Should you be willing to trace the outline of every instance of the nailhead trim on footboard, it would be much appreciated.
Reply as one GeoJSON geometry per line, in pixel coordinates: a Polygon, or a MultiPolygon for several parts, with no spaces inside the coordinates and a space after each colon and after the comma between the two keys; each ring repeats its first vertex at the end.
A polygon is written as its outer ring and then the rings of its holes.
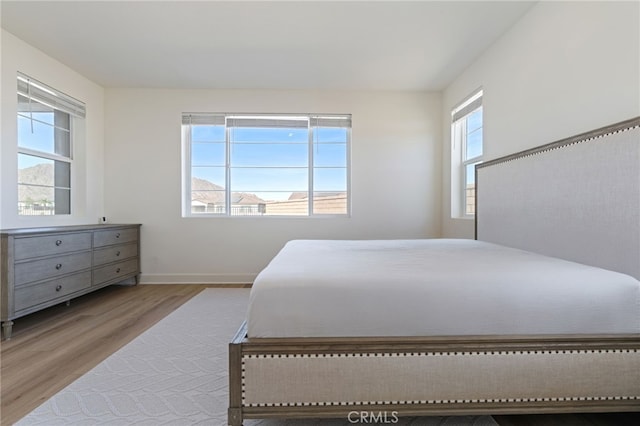
{"type": "MultiPolygon", "coordinates": [[[[640,349],[590,349],[582,350],[448,351],[393,353],[362,353],[258,354],[242,355],[242,401],[244,407],[311,407],[389,405],[490,404],[601,401],[640,401],[640,349]],[[315,392],[312,385],[301,390],[300,400],[287,401],[265,400],[278,397],[281,385],[286,389],[291,378],[286,376],[280,386],[276,383],[283,373],[289,374],[287,361],[295,362],[290,373],[294,375],[302,372],[302,376],[293,379],[292,384],[313,382],[315,377],[319,381],[332,373],[332,367],[326,362],[331,359],[336,361],[335,380],[336,394],[345,394],[339,391],[350,386],[356,391],[363,389],[358,382],[362,378],[362,386],[371,385],[375,372],[367,379],[355,373],[349,378],[349,370],[357,364],[342,364],[345,360],[370,359],[369,367],[376,367],[375,361],[380,359],[381,377],[388,377],[396,373],[410,377],[411,368],[421,364],[428,365],[428,359],[446,359],[446,365],[458,365],[468,368],[470,377],[478,365],[486,367],[484,375],[493,368],[496,375],[511,368],[511,376],[503,374],[503,378],[516,379],[520,367],[524,371],[529,368],[528,375],[523,373],[522,380],[532,380],[532,387],[539,389],[541,395],[506,398],[499,397],[483,398],[484,386],[460,386],[458,382],[452,384],[452,389],[443,389],[443,393],[452,392],[472,393],[474,397],[452,398],[361,400],[342,401],[337,398],[321,400],[310,400],[315,392]],[[566,396],[560,396],[558,389],[541,389],[541,381],[537,377],[546,373],[556,376],[569,375],[565,370],[576,363],[584,367],[584,380],[593,382],[600,376],[625,383],[631,394],[572,394],[572,385],[565,386],[566,396]],[[247,373],[267,374],[259,379],[260,386],[256,386],[255,378],[249,378],[247,373]],[[324,363],[316,376],[311,372],[317,367],[317,359],[324,363]],[[403,364],[408,359],[422,358],[417,364],[412,362],[403,364]],[[383,373],[385,368],[392,369],[394,373],[383,373]],[[466,361],[480,360],[480,364],[466,361]],[[270,391],[264,387],[273,387],[270,391]]],[[[521,390],[522,386],[513,386],[507,381],[492,385],[503,386],[505,395],[512,395],[511,387],[521,390]]],[[[392,382],[389,388],[384,388],[385,396],[396,395],[392,382]]],[[[427,384],[430,379],[430,372],[420,371],[422,379],[427,384]]],[[[438,372],[438,383],[442,383],[447,373],[438,372]]],[[[332,391],[321,390],[319,394],[331,395],[332,391]]],[[[579,380],[580,376],[565,379],[579,380]]],[[[556,387],[561,379],[555,378],[556,387]]],[[[419,390],[423,384],[414,387],[419,390]]],[[[607,387],[604,383],[602,388],[606,391],[607,387]]],[[[489,388],[489,394],[496,391],[489,388]]]]}

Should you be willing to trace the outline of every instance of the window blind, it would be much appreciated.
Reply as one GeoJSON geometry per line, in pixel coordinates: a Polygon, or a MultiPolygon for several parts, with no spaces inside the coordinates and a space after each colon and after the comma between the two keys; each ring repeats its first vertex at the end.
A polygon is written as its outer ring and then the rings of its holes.
{"type": "Polygon", "coordinates": [[[481,91],[473,96],[458,107],[453,109],[452,114],[452,121],[455,122],[463,118],[482,106],[482,96],[483,92],[481,91]]]}
{"type": "Polygon", "coordinates": [[[342,115],[340,116],[311,116],[310,121],[310,125],[313,127],[320,127],[343,128],[351,128],[351,115],[342,115]]]}
{"type": "Polygon", "coordinates": [[[67,113],[80,118],[85,118],[86,114],[86,109],[84,103],[51,87],[32,78],[22,73],[18,72],[17,79],[17,84],[18,94],[29,100],[35,101],[53,108],[67,113]]]}
{"type": "Polygon", "coordinates": [[[225,125],[225,115],[217,114],[193,113],[184,113],[182,116],[182,125],[225,125]]]}
{"type": "Polygon", "coordinates": [[[232,116],[228,118],[227,127],[258,128],[308,128],[308,117],[286,117],[280,116],[268,117],[270,116],[242,117],[237,118],[232,116]]]}
{"type": "Polygon", "coordinates": [[[236,117],[232,115],[199,113],[182,113],[182,125],[226,125],[230,127],[276,128],[297,128],[318,127],[347,128],[351,127],[351,115],[343,115],[321,116],[317,115],[293,116],[289,117],[280,115],[271,117],[267,115],[263,115],[236,117]]]}

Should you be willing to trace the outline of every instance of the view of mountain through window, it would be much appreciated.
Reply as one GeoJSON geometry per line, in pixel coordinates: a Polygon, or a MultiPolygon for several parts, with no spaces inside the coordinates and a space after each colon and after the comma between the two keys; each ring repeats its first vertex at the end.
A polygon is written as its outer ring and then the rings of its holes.
{"type": "Polygon", "coordinates": [[[185,114],[183,118],[183,134],[188,176],[184,210],[187,216],[201,215],[262,216],[274,215],[299,216],[348,214],[348,167],[350,128],[350,116],[305,116],[185,114]]]}
{"type": "Polygon", "coordinates": [[[71,170],[73,162],[73,154],[72,145],[74,128],[73,124],[83,120],[85,115],[85,107],[83,103],[19,72],[17,78],[17,137],[18,159],[18,215],[54,215],[71,213],[71,170]]]}

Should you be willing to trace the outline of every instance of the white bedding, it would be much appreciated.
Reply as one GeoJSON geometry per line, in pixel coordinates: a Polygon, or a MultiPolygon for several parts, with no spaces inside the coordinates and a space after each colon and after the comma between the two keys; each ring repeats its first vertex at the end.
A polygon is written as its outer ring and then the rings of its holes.
{"type": "Polygon", "coordinates": [[[430,239],[426,240],[291,240],[257,277],[252,287],[248,315],[248,337],[405,336],[640,333],[640,282],[630,276],[597,268],[474,240],[430,239]]]}

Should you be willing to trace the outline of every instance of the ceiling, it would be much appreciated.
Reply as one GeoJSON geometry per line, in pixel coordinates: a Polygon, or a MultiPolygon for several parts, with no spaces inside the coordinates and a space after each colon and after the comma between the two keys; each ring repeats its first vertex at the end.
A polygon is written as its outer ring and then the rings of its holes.
{"type": "Polygon", "coordinates": [[[2,27],[6,30],[104,87],[217,88],[266,89],[414,90],[435,91],[443,89],[520,18],[536,2],[514,1],[407,1],[124,1],[1,1],[2,27]]]}

